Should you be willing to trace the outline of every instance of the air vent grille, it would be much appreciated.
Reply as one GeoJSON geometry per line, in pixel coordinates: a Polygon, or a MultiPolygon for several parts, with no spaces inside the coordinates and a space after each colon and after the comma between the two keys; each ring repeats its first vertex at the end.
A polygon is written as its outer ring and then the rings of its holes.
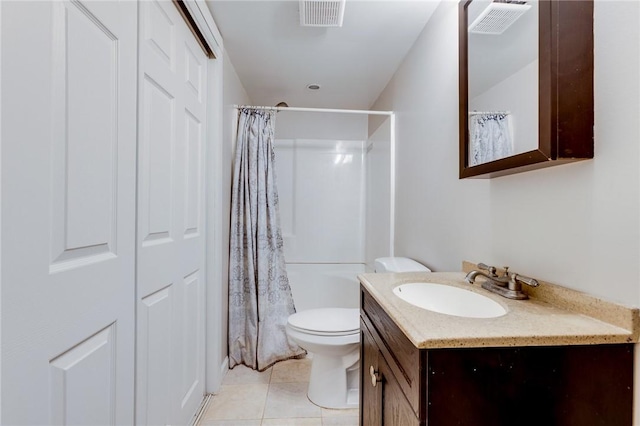
{"type": "Polygon", "coordinates": [[[346,0],[336,0],[332,1],[322,0],[300,0],[299,4],[300,14],[300,26],[327,27],[341,27],[343,22],[345,3],[346,0]]]}
{"type": "Polygon", "coordinates": [[[531,7],[530,5],[522,4],[498,3],[493,2],[488,6],[469,27],[469,32],[474,33],[483,34],[500,35],[531,7]]]}

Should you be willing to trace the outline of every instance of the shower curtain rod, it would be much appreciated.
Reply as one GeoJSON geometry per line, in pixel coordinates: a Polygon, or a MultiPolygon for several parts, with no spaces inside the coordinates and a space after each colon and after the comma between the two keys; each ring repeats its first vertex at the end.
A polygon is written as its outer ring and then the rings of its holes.
{"type": "Polygon", "coordinates": [[[282,107],[260,106],[234,105],[234,108],[238,109],[245,108],[259,109],[264,110],[287,111],[314,112],[339,113],[363,114],[374,115],[386,115],[390,116],[394,113],[391,111],[381,111],[361,110],[339,109],[312,108],[296,107],[282,107]]]}
{"type": "Polygon", "coordinates": [[[467,114],[469,115],[473,115],[498,114],[502,114],[509,115],[512,113],[509,111],[471,111],[467,114]]]}

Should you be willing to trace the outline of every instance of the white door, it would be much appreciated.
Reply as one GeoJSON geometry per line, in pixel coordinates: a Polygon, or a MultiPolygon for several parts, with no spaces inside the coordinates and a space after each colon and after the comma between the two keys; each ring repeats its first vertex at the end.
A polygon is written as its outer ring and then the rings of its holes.
{"type": "Polygon", "coordinates": [[[140,2],[139,64],[138,232],[138,285],[137,407],[136,418],[139,425],[187,424],[196,411],[204,396],[204,228],[204,197],[203,172],[206,101],[205,92],[207,59],[172,1],[154,1],[140,2]]]}
{"type": "Polygon", "coordinates": [[[136,124],[136,51],[137,5],[131,1],[1,2],[1,123],[2,349],[2,425],[26,424],[41,425],[70,424],[95,425],[131,424],[134,419],[135,186],[136,124]]]}

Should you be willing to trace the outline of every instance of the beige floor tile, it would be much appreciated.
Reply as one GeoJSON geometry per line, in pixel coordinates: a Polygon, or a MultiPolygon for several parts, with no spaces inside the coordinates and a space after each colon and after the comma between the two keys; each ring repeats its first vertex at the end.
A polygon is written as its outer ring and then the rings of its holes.
{"type": "Polygon", "coordinates": [[[273,371],[271,375],[271,383],[307,382],[309,381],[309,379],[311,368],[311,359],[305,358],[301,359],[293,359],[277,363],[272,367],[273,371]]]}
{"type": "Polygon", "coordinates": [[[322,417],[331,417],[352,416],[350,417],[356,416],[356,418],[359,414],[359,409],[356,408],[352,409],[332,409],[322,408],[322,417]]]}
{"type": "Polygon", "coordinates": [[[289,418],[287,419],[266,419],[262,421],[262,426],[322,426],[322,418],[289,418]]]}
{"type": "Polygon", "coordinates": [[[272,372],[272,367],[263,372],[259,372],[243,365],[238,365],[227,372],[223,380],[223,384],[228,385],[251,384],[268,384],[270,380],[272,372]]]}
{"type": "Polygon", "coordinates": [[[262,418],[264,412],[265,404],[269,388],[269,384],[247,384],[243,385],[223,385],[219,393],[214,395],[208,408],[203,417],[203,421],[216,420],[241,420],[253,419],[257,420],[262,418]]]}
{"type": "Polygon", "coordinates": [[[270,385],[264,412],[264,419],[289,418],[312,417],[321,417],[321,409],[309,401],[307,397],[307,389],[308,383],[273,383],[270,385]]]}
{"type": "Polygon", "coordinates": [[[334,417],[322,417],[322,426],[359,426],[359,416],[338,416],[334,417]]]}
{"type": "Polygon", "coordinates": [[[198,426],[261,426],[261,420],[209,420],[205,421],[198,422],[198,426]]]}

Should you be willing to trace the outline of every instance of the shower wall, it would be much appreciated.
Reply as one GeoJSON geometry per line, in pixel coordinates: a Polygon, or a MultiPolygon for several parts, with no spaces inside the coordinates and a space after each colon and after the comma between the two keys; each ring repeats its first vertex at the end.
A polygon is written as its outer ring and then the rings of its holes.
{"type": "Polygon", "coordinates": [[[364,142],[322,139],[295,139],[293,140],[276,140],[276,171],[278,182],[282,231],[285,243],[285,256],[288,263],[364,263],[364,163],[363,154],[364,142]]]}
{"type": "Polygon", "coordinates": [[[392,231],[391,208],[392,172],[390,159],[391,153],[390,118],[386,117],[380,123],[380,116],[375,121],[379,124],[368,139],[365,158],[366,164],[366,177],[365,182],[366,192],[365,215],[365,255],[367,272],[373,272],[373,262],[376,258],[390,256],[392,247],[391,235],[392,231]]]}
{"type": "Polygon", "coordinates": [[[368,128],[366,116],[357,116],[327,113],[304,113],[283,111],[278,114],[276,121],[276,171],[285,257],[294,300],[298,311],[322,307],[358,307],[358,282],[356,276],[364,271],[365,257],[365,222],[366,172],[365,151],[368,128]]]}

